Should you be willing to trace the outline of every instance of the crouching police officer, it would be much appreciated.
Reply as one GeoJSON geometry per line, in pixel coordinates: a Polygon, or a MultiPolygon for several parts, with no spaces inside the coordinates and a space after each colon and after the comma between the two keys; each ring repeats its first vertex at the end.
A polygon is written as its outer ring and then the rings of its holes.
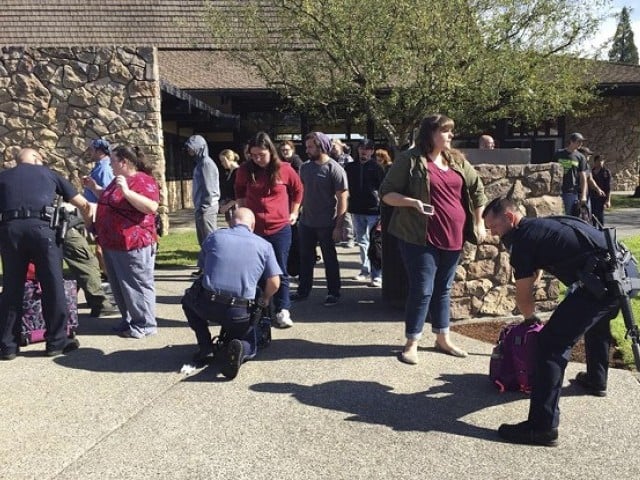
{"type": "Polygon", "coordinates": [[[606,396],[607,376],[610,341],[609,322],[617,316],[620,305],[611,289],[605,289],[605,281],[607,244],[603,232],[580,220],[566,217],[524,218],[512,200],[505,198],[496,198],[486,206],[483,215],[486,227],[495,235],[499,235],[511,254],[510,262],[513,268],[516,282],[516,304],[523,316],[530,319],[535,318],[534,285],[537,270],[546,270],[566,285],[573,285],[570,292],[558,306],[538,336],[538,347],[528,420],[517,424],[500,426],[498,433],[507,442],[551,446],[557,445],[559,418],[559,399],[565,370],[571,349],[584,333],[586,352],[586,372],[579,373],[575,381],[586,393],[597,396],[606,396]]]}
{"type": "Polygon", "coordinates": [[[252,316],[256,309],[266,308],[271,298],[279,288],[281,271],[278,265],[273,249],[269,243],[253,233],[255,222],[254,214],[248,208],[237,208],[231,220],[231,228],[217,230],[208,236],[201,247],[204,260],[203,275],[186,291],[181,303],[190,327],[194,330],[199,349],[194,358],[195,363],[202,364],[213,358],[214,350],[207,320],[220,324],[226,333],[220,368],[223,375],[230,379],[235,378],[243,361],[254,357],[257,349],[253,327],[252,316]],[[263,281],[264,285],[260,297],[256,299],[257,285],[263,281]]]}
{"type": "Polygon", "coordinates": [[[0,245],[3,268],[3,297],[0,307],[0,359],[13,360],[19,351],[19,341],[21,330],[22,306],[27,268],[30,261],[35,264],[37,276],[41,284],[43,315],[46,327],[46,354],[51,357],[78,349],[79,341],[67,339],[67,311],[63,283],[61,239],[56,238],[56,230],[50,227],[51,208],[57,195],[61,196],[79,209],[86,219],[90,214],[90,206],[71,184],[42,164],[42,157],[35,149],[25,148],[18,153],[16,167],[0,172],[0,245]]]}

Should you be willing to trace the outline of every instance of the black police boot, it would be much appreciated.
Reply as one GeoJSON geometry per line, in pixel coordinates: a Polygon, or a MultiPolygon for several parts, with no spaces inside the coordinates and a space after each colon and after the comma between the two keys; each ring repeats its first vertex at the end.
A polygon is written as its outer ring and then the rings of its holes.
{"type": "Polygon", "coordinates": [[[587,394],[599,397],[605,397],[607,394],[606,386],[602,387],[602,386],[597,385],[592,381],[587,372],[580,372],[576,375],[575,382],[585,390],[587,394]]]}
{"type": "Polygon", "coordinates": [[[69,340],[64,346],[63,348],[59,349],[46,349],[46,356],[50,357],[54,357],[63,354],[67,354],[78,349],[80,345],[79,341],[75,338],[69,340]]]}
{"type": "Polygon", "coordinates": [[[0,360],[11,361],[9,360],[14,360],[17,356],[17,351],[13,351],[15,352],[3,352],[0,356],[0,360]]]}
{"type": "Polygon", "coordinates": [[[553,428],[546,430],[534,430],[530,425],[528,420],[520,423],[511,425],[509,424],[502,424],[498,430],[498,435],[504,440],[511,443],[556,447],[558,443],[558,428],[553,428]]]}
{"type": "Polygon", "coordinates": [[[238,374],[244,355],[244,348],[242,342],[238,338],[230,341],[226,348],[226,351],[220,367],[221,372],[227,379],[234,379],[238,374]]]}
{"type": "Polygon", "coordinates": [[[205,366],[210,364],[215,358],[215,354],[213,350],[204,350],[200,349],[193,355],[192,359],[193,363],[197,368],[201,368],[205,366]]]}

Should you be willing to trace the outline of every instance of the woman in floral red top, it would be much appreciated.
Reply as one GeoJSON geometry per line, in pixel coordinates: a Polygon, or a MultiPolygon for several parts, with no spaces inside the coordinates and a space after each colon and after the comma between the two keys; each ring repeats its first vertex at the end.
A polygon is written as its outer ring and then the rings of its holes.
{"type": "Polygon", "coordinates": [[[115,329],[121,336],[131,338],[142,338],[157,333],[157,324],[155,316],[154,258],[156,249],[157,237],[155,226],[155,216],[159,200],[159,191],[157,183],[150,174],[150,169],[144,162],[144,157],[138,148],[118,147],[111,153],[111,163],[115,178],[101,193],[98,203],[95,225],[99,243],[103,250],[108,276],[116,303],[122,315],[122,321],[115,329]]]}

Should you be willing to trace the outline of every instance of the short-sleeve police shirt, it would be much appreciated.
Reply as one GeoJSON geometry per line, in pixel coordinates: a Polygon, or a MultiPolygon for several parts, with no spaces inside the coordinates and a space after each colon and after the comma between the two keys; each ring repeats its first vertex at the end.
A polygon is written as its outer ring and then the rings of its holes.
{"type": "Polygon", "coordinates": [[[247,299],[254,299],[256,295],[256,286],[260,280],[282,274],[271,245],[265,240],[254,234],[245,225],[239,225],[226,229],[220,229],[209,235],[202,245],[205,260],[204,263],[203,286],[209,290],[247,299]]]}
{"type": "Polygon", "coordinates": [[[66,202],[78,193],[71,183],[43,165],[20,164],[13,168],[0,172],[0,211],[27,209],[38,211],[44,207],[52,205],[57,195],[61,195],[66,202]]]}
{"type": "MultiPolygon", "coordinates": [[[[513,233],[513,238],[510,263],[514,269],[514,275],[516,280],[533,276],[538,269],[543,269],[553,274],[566,285],[570,285],[578,280],[577,273],[584,265],[586,258],[595,250],[571,228],[551,218],[523,218],[513,233]]],[[[606,243],[603,232],[583,222],[575,224],[602,249],[606,249],[606,243]]]]}

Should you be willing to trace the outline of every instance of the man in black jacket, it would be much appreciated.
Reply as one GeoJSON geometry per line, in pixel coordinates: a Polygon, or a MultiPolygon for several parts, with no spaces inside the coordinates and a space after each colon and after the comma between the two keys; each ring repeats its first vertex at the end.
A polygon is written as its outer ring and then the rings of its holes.
{"type": "Polygon", "coordinates": [[[375,147],[374,141],[367,139],[362,139],[358,146],[358,160],[344,165],[347,174],[349,189],[348,211],[352,217],[354,228],[355,240],[359,247],[361,264],[360,273],[354,278],[362,282],[371,276],[371,286],[378,287],[382,286],[381,271],[371,266],[367,253],[369,245],[371,228],[375,225],[379,218],[379,208],[380,204],[379,191],[384,175],[384,170],[375,160],[373,155],[375,147]]]}

